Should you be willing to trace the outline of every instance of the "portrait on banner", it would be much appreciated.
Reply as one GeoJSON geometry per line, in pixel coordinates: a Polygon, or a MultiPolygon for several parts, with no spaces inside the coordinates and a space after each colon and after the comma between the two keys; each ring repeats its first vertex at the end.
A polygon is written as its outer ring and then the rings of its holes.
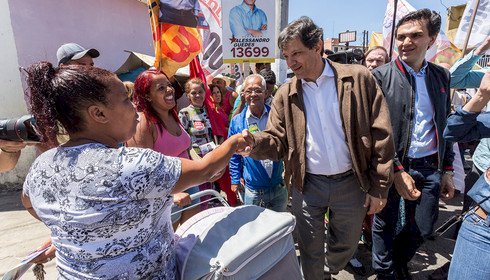
{"type": "Polygon", "coordinates": [[[223,57],[225,63],[258,62],[273,62],[275,58],[275,1],[257,0],[231,0],[222,2],[223,46],[223,57]]]}

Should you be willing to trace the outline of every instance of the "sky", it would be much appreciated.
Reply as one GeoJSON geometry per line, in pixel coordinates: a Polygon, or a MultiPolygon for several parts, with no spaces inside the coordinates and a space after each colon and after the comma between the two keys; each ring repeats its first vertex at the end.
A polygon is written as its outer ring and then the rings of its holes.
{"type": "MultiPolygon", "coordinates": [[[[357,44],[362,44],[362,31],[367,30],[371,35],[371,32],[382,32],[382,24],[388,0],[289,0],[289,22],[304,15],[309,16],[318,25],[323,28],[325,38],[337,38],[339,33],[349,30],[352,31],[357,31],[357,44]]],[[[447,15],[447,11],[446,7],[465,4],[468,0],[405,0],[410,4],[417,9],[427,8],[439,12],[442,18],[442,27],[444,31],[447,15]]]]}

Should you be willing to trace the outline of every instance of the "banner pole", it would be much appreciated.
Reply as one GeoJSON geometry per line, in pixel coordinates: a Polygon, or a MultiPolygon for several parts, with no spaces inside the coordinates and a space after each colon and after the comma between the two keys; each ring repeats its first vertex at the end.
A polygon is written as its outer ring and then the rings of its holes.
{"type": "Polygon", "coordinates": [[[469,27],[464,43],[462,53],[463,57],[466,54],[467,48],[472,30],[477,11],[480,3],[480,0],[476,0],[476,6],[475,6],[470,19],[470,23],[469,27]]]}
{"type": "Polygon", "coordinates": [[[390,62],[392,60],[393,50],[394,37],[396,21],[396,17],[398,0],[394,0],[394,8],[392,26],[391,36],[390,43],[389,58],[390,62]]]}

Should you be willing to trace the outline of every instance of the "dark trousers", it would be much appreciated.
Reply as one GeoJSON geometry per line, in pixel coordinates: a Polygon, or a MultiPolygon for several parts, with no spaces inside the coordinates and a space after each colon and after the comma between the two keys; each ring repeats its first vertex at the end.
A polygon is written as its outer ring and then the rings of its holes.
{"type": "Polygon", "coordinates": [[[438,217],[438,207],[440,191],[440,183],[441,175],[437,168],[437,157],[431,156],[424,158],[410,160],[407,172],[411,175],[415,182],[417,189],[421,192],[421,196],[416,201],[402,200],[395,187],[390,188],[387,205],[380,213],[375,215],[372,232],[373,237],[373,267],[377,274],[390,277],[393,276],[396,269],[407,265],[425,239],[433,233],[434,229],[434,225],[438,217]],[[404,203],[404,217],[400,216],[400,203],[404,203]]]}
{"type": "Polygon", "coordinates": [[[296,227],[302,271],[305,280],[319,280],[324,279],[325,273],[324,268],[328,274],[335,274],[342,270],[354,254],[357,248],[363,219],[366,213],[366,209],[363,205],[365,201],[366,195],[361,189],[358,180],[353,174],[337,179],[330,179],[322,175],[317,175],[306,173],[303,194],[293,187],[292,192],[292,212],[296,218],[296,227]],[[326,236],[325,232],[325,215],[329,208],[329,220],[326,236]]]}

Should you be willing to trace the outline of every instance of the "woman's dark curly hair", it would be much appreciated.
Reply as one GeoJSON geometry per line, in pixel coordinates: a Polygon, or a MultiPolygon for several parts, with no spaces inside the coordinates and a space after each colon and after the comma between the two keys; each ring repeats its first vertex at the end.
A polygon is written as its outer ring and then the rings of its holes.
{"type": "MultiPolygon", "coordinates": [[[[148,124],[152,123],[156,125],[166,127],[165,125],[158,115],[156,111],[152,106],[148,98],[150,93],[152,83],[156,75],[162,74],[169,78],[166,74],[159,70],[155,69],[149,69],[139,74],[135,81],[134,86],[133,100],[136,106],[138,111],[143,113],[148,121],[148,124]]],[[[180,124],[180,119],[179,121],[176,105],[170,112],[174,119],[180,124]]]]}
{"type": "Polygon", "coordinates": [[[27,80],[29,96],[29,107],[37,122],[37,126],[42,141],[53,147],[58,145],[57,136],[63,128],[70,134],[84,130],[83,110],[95,103],[107,104],[107,94],[109,90],[108,86],[110,81],[116,77],[115,74],[103,69],[89,66],[71,65],[59,67],[54,67],[50,62],[42,61],[29,66],[27,70],[28,75],[27,80]]]}

